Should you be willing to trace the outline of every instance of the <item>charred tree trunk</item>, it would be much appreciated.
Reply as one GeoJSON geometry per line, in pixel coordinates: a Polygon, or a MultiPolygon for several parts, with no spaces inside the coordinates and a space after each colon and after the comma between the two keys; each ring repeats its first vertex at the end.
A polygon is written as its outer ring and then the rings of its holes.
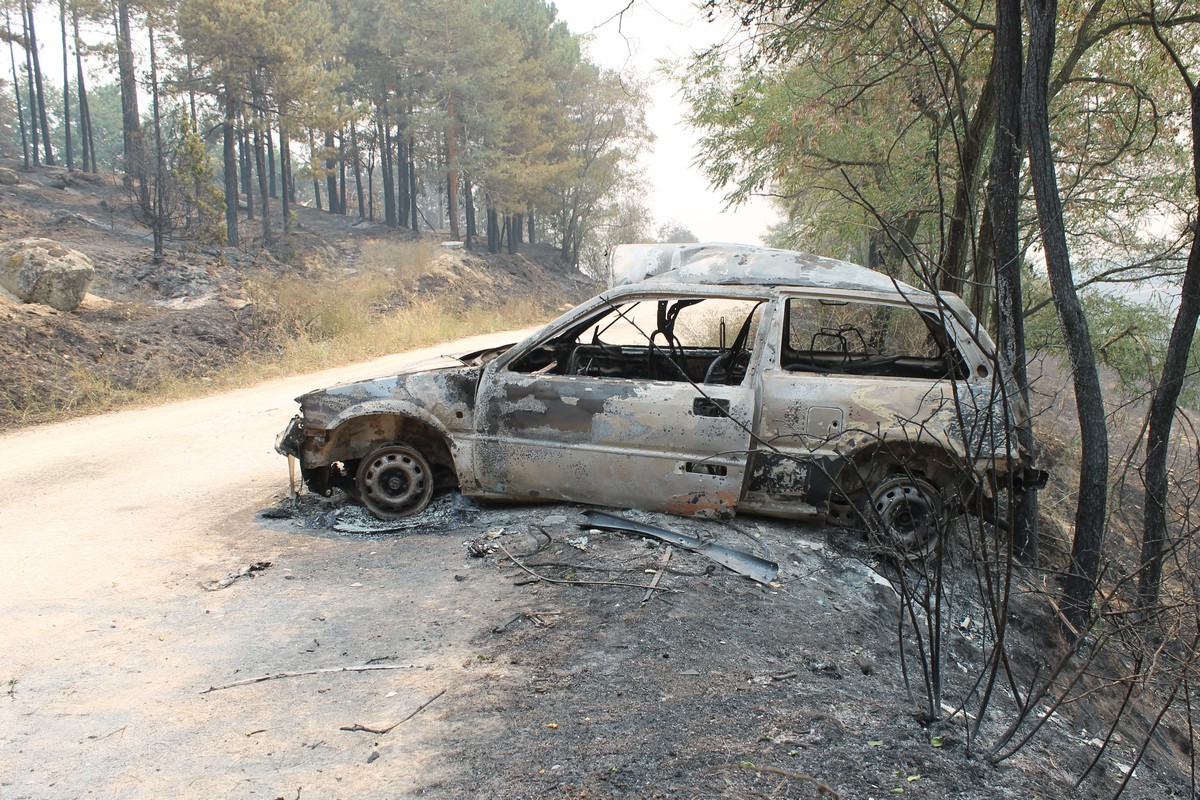
{"type": "Polygon", "coordinates": [[[356,125],[350,125],[351,148],[358,214],[360,220],[365,220],[367,214],[362,177],[362,167],[356,125]]]}
{"type": "Polygon", "coordinates": [[[314,134],[311,127],[308,132],[310,151],[310,168],[312,175],[313,189],[316,207],[318,211],[323,211],[321,196],[320,182],[316,171],[316,167],[318,159],[314,134]]]}
{"type": "Polygon", "coordinates": [[[142,142],[137,95],[137,87],[132,50],[130,16],[128,0],[117,0],[117,35],[118,65],[122,102],[122,123],[125,165],[124,169],[127,177],[132,177],[131,168],[140,169],[142,142]]]}
{"type": "Polygon", "coordinates": [[[42,133],[42,139],[45,161],[46,165],[55,165],[56,162],[49,133],[50,129],[46,107],[44,84],[40,63],[39,49],[37,44],[32,2],[26,2],[26,9],[28,20],[28,48],[31,55],[36,87],[36,109],[42,133]]]}
{"type": "Polygon", "coordinates": [[[529,244],[532,245],[536,244],[535,237],[535,223],[534,210],[531,203],[527,208],[527,239],[529,244]]]}
{"type": "Polygon", "coordinates": [[[261,208],[263,240],[264,245],[270,245],[273,240],[269,208],[269,195],[264,142],[263,139],[266,122],[260,110],[258,114],[258,123],[253,130],[253,149],[261,208]]]}
{"type": "Polygon", "coordinates": [[[446,137],[447,195],[447,208],[451,238],[457,240],[461,238],[458,214],[458,179],[457,156],[457,138],[455,118],[454,99],[452,94],[447,101],[447,112],[449,120],[446,137]]]}
{"type": "MultiPolygon", "coordinates": [[[[81,142],[82,167],[86,171],[90,171],[94,173],[98,171],[95,155],[94,137],[82,62],[79,28],[79,17],[77,7],[72,4],[72,22],[77,82],[77,93],[79,109],[79,135],[81,142]]],[[[193,110],[193,121],[196,115],[193,110]]]]}
{"type": "Polygon", "coordinates": [[[984,84],[959,153],[960,174],[956,184],[952,210],[947,227],[947,243],[939,270],[939,284],[942,289],[962,296],[966,285],[967,269],[972,249],[978,250],[977,243],[972,242],[978,218],[976,203],[980,193],[983,159],[994,119],[994,75],[989,75],[984,84]]]}
{"type": "Polygon", "coordinates": [[[344,128],[337,133],[338,140],[337,151],[339,186],[339,214],[346,215],[347,211],[347,190],[346,186],[347,180],[347,164],[345,154],[345,130],[344,128]]]}
{"type": "Polygon", "coordinates": [[[407,169],[409,181],[408,189],[411,229],[415,232],[419,232],[416,174],[414,159],[413,155],[414,151],[415,137],[410,132],[407,145],[407,169]]]}
{"type": "Polygon", "coordinates": [[[341,212],[338,200],[338,191],[337,178],[334,135],[332,131],[326,131],[324,135],[325,167],[325,173],[328,211],[333,215],[341,212]]]}
{"type": "Polygon", "coordinates": [[[500,249],[500,234],[498,220],[498,214],[496,208],[489,204],[486,209],[486,228],[487,248],[489,253],[494,254],[498,253],[500,249]]]}
{"type": "Polygon", "coordinates": [[[1071,558],[1063,589],[1063,611],[1073,636],[1081,633],[1091,619],[1093,595],[1097,584],[1106,520],[1108,469],[1108,442],[1103,399],[1086,319],[1073,282],[1049,130],[1048,83],[1055,43],[1057,0],[1025,0],[1030,27],[1024,84],[1022,88],[1023,133],[1028,143],[1030,169],[1051,292],[1070,360],[1081,438],[1080,479],[1071,558]]]}
{"type": "Polygon", "coordinates": [[[411,213],[411,206],[413,199],[410,193],[410,185],[408,168],[407,153],[402,134],[399,130],[394,140],[396,148],[394,155],[394,162],[397,173],[395,205],[397,209],[399,224],[406,225],[411,213]]]}
{"type": "Polygon", "coordinates": [[[466,229],[466,242],[469,248],[471,245],[472,239],[477,233],[474,203],[472,186],[469,178],[464,178],[464,202],[466,229]]]}
{"type": "MultiPolygon", "coordinates": [[[[1159,382],[1152,396],[1148,418],[1148,430],[1144,473],[1145,489],[1142,553],[1143,570],[1139,578],[1139,608],[1149,609],[1156,605],[1159,596],[1162,572],[1162,563],[1167,531],[1166,502],[1168,490],[1168,448],[1179,397],[1187,371],[1187,365],[1200,313],[1200,232],[1193,226],[1193,239],[1184,277],[1179,308],[1172,330],[1159,382]]],[[[1195,196],[1200,202],[1200,84],[1192,83],[1185,72],[1184,77],[1190,84],[1192,146],[1195,196]]]]}
{"type": "MultiPolygon", "coordinates": [[[[995,108],[995,134],[987,188],[988,214],[993,245],[996,288],[997,330],[1001,354],[1010,367],[1022,401],[1029,408],[1027,361],[1025,341],[1018,212],[1020,201],[1022,56],[1020,0],[997,0],[996,31],[992,68],[995,108]]],[[[1036,562],[1038,545],[1036,493],[1031,491],[1017,497],[1010,524],[1013,545],[1016,552],[1030,562],[1036,562]]],[[[1017,429],[1018,443],[1036,453],[1031,421],[1027,419],[1017,429]]]]}
{"type": "Polygon", "coordinates": [[[387,111],[386,98],[379,103],[376,124],[377,139],[380,143],[380,158],[383,187],[384,212],[386,225],[393,228],[398,225],[395,190],[395,164],[393,154],[393,141],[391,133],[391,126],[387,111]]]}
{"type": "Polygon", "coordinates": [[[26,44],[25,51],[27,93],[29,97],[29,116],[32,160],[33,166],[41,166],[41,156],[40,152],[42,132],[39,125],[37,109],[37,93],[34,78],[31,49],[28,45],[30,38],[27,9],[27,0],[22,0],[21,9],[23,38],[26,44]]]}
{"type": "Polygon", "coordinates": [[[281,188],[280,195],[283,233],[286,237],[291,232],[290,205],[293,199],[290,184],[291,179],[290,160],[290,145],[285,126],[281,120],[279,129],[280,147],[280,170],[281,188]]]}
{"type": "Polygon", "coordinates": [[[276,160],[272,134],[269,124],[264,130],[264,134],[267,154],[268,174],[268,194],[270,198],[274,199],[278,198],[276,164],[276,160]]]}
{"type": "Polygon", "coordinates": [[[239,120],[240,126],[239,146],[242,189],[247,198],[247,220],[253,220],[255,216],[255,207],[253,187],[253,153],[250,138],[249,124],[248,126],[244,111],[239,120]]]}
{"type": "Polygon", "coordinates": [[[229,246],[237,247],[239,243],[238,228],[238,205],[239,201],[238,180],[238,162],[234,124],[238,111],[238,105],[228,84],[225,88],[224,107],[224,119],[222,124],[226,231],[226,241],[229,246]]]}
{"type": "MultiPolygon", "coordinates": [[[[18,117],[23,157],[23,166],[27,170],[31,167],[31,163],[28,134],[25,121],[25,113],[23,108],[20,87],[20,80],[15,59],[15,54],[12,37],[8,43],[10,54],[10,61],[12,70],[15,101],[18,117]]],[[[6,28],[12,32],[10,13],[7,4],[5,8],[6,28]]]]}
{"type": "Polygon", "coordinates": [[[69,170],[74,170],[74,161],[71,116],[70,106],[71,102],[69,80],[69,56],[68,45],[66,0],[59,0],[63,79],[63,119],[65,142],[64,148],[66,165],[69,170]]]}

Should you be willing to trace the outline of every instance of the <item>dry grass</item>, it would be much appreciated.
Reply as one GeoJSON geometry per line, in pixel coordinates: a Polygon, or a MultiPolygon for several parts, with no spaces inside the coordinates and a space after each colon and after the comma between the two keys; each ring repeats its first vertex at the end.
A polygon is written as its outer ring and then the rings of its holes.
{"type": "Polygon", "coordinates": [[[267,379],[314,371],[483,333],[528,326],[552,316],[552,303],[525,298],[492,307],[466,306],[456,297],[407,300],[393,272],[403,269],[414,275],[428,269],[428,260],[418,261],[416,252],[410,261],[388,260],[388,275],[373,267],[337,281],[298,278],[294,275],[270,276],[247,282],[246,288],[261,325],[259,346],[224,366],[214,367],[201,361],[188,367],[149,363],[135,381],[119,380],[101,365],[76,367],[64,376],[62,390],[37,402],[31,398],[12,414],[16,425],[48,423],[121,408],[196,397],[251,385],[267,379]]]}

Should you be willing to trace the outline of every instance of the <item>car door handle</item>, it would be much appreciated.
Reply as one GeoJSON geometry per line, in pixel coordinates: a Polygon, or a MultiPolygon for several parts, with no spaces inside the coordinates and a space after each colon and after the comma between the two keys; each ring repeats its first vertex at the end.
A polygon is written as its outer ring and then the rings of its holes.
{"type": "Polygon", "coordinates": [[[728,399],[703,397],[696,397],[693,401],[692,413],[697,416],[712,417],[725,417],[729,416],[730,403],[728,399]]]}

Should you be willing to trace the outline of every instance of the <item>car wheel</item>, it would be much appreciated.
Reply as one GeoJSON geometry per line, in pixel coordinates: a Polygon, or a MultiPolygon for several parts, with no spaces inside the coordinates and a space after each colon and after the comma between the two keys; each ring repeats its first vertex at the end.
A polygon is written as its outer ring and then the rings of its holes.
{"type": "Polygon", "coordinates": [[[361,460],[357,473],[356,480],[360,500],[372,514],[382,519],[394,519],[413,515],[426,508],[433,494],[434,484],[432,472],[426,459],[414,448],[400,443],[380,446],[361,460]]]}
{"type": "Polygon", "coordinates": [[[876,485],[870,493],[864,513],[869,540],[873,548],[891,557],[909,560],[923,559],[934,551],[945,522],[945,509],[941,495],[935,486],[919,476],[898,474],[889,476],[876,485]]]}

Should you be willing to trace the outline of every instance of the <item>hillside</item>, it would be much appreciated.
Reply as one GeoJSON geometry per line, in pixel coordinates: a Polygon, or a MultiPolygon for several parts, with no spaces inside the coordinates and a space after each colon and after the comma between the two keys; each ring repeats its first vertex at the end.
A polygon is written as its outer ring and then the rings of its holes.
{"type": "Polygon", "coordinates": [[[0,240],[42,236],[88,255],[97,271],[83,305],[75,312],[63,313],[42,305],[22,304],[0,294],[0,370],[6,376],[0,396],[0,424],[9,427],[140,400],[157,392],[178,393],[181,384],[209,380],[237,363],[278,353],[304,323],[304,309],[278,305],[303,305],[304,286],[338,293],[338,285],[372,276],[382,297],[371,309],[380,317],[417,302],[436,302],[448,313],[466,315],[473,309],[497,309],[519,297],[540,307],[542,315],[591,293],[593,287],[582,274],[566,266],[553,246],[527,244],[517,256],[480,254],[440,248],[436,235],[418,241],[411,233],[299,206],[296,210],[294,235],[267,248],[252,240],[241,248],[172,247],[163,264],[154,264],[148,229],[134,222],[125,192],[115,175],[99,176],[50,167],[21,172],[15,162],[0,159],[0,165],[16,170],[20,183],[0,187],[0,240]],[[279,288],[297,289],[298,298],[277,298],[279,288]]]}

